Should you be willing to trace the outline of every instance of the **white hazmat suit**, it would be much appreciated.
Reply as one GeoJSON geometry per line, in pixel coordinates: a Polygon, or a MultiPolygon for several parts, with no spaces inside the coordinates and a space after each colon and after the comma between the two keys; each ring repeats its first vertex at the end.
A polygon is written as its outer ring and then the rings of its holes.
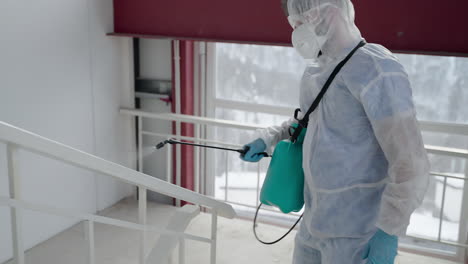
{"type": "MultiPolygon", "coordinates": [[[[404,235],[412,213],[420,204],[428,186],[429,163],[420,132],[412,99],[412,91],[408,76],[403,67],[392,53],[382,46],[375,44],[368,44],[358,50],[336,77],[315,112],[311,114],[306,136],[303,145],[303,167],[305,175],[305,207],[304,218],[296,238],[294,263],[349,264],[365,263],[361,256],[368,242],[378,229],[392,235],[404,235]]],[[[310,30],[327,39],[320,44],[321,55],[306,58],[312,63],[305,69],[300,88],[300,106],[303,114],[307,111],[335,67],[363,39],[354,23],[354,9],[350,0],[288,0],[289,21],[295,29],[307,23],[310,30]]],[[[293,120],[260,131],[260,136],[269,148],[289,136],[288,129],[293,120]]]]}

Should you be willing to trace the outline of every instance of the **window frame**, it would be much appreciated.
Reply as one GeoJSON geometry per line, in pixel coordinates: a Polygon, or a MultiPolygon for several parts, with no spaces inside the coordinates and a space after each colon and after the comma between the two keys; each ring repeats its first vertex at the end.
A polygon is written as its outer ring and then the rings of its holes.
{"type": "MultiPolygon", "coordinates": [[[[231,110],[235,110],[264,113],[274,115],[292,116],[294,112],[294,108],[280,107],[268,105],[263,105],[220,99],[216,97],[216,79],[217,73],[216,69],[217,65],[216,56],[216,43],[207,43],[207,67],[206,71],[207,83],[206,103],[207,117],[215,118],[215,114],[216,108],[223,108],[231,110]]],[[[423,131],[453,134],[468,136],[468,125],[452,123],[445,123],[425,121],[420,121],[421,129],[423,131]]],[[[455,255],[451,256],[429,249],[416,249],[402,245],[401,249],[404,251],[431,256],[454,261],[463,261],[468,250],[458,247],[455,255]]],[[[468,236],[468,181],[465,181],[462,200],[461,217],[459,233],[459,242],[463,243],[461,238],[468,236]]],[[[207,171],[206,184],[206,189],[208,194],[214,196],[214,182],[215,178],[214,167],[206,164],[207,171]]],[[[214,128],[207,129],[207,138],[214,138],[214,128]]],[[[465,162],[465,178],[468,178],[468,157],[465,162]]],[[[440,149],[427,150],[430,153],[441,155],[440,149]]],[[[209,152],[206,160],[214,160],[214,154],[209,152]]],[[[468,244],[468,240],[465,242],[468,244]]]]}

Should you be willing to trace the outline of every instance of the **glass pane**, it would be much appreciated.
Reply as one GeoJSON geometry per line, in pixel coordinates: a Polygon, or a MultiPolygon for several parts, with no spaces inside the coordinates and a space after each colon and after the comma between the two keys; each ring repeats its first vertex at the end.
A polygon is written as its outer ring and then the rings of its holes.
{"type": "MultiPolygon", "coordinates": [[[[216,99],[289,107],[298,105],[300,79],[306,64],[292,48],[233,44],[216,44],[217,75],[216,82],[216,99]]],[[[397,54],[397,56],[408,71],[413,88],[413,94],[419,120],[468,124],[468,99],[468,95],[465,91],[468,87],[468,77],[465,73],[468,68],[468,58],[428,56],[397,54]]],[[[442,221],[441,238],[446,241],[457,241],[462,207],[462,191],[465,186],[464,180],[447,179],[445,202],[442,207],[442,195],[444,191],[444,177],[431,176],[432,180],[422,205],[412,216],[407,234],[436,240],[439,234],[440,216],[442,212],[442,221]]],[[[226,187],[226,156],[236,154],[220,154],[215,156],[217,193],[224,195],[223,188],[228,190],[228,200],[251,205],[256,205],[257,165],[243,162],[237,158],[229,157],[227,161],[228,187],[226,187]]],[[[269,115],[217,108],[216,118],[266,125],[277,125],[290,117],[269,115]]],[[[465,159],[436,155],[430,155],[431,167],[432,172],[448,173],[462,177],[465,173],[465,159]]],[[[441,133],[423,132],[424,144],[464,149],[468,147],[467,136],[451,135],[441,133]]],[[[215,129],[215,135],[218,140],[237,144],[241,146],[254,138],[254,132],[231,129],[215,129]]],[[[456,248],[437,243],[416,241],[406,237],[404,241],[416,246],[439,249],[449,252],[455,252],[456,248]]],[[[263,176],[267,169],[268,162],[262,162],[260,170],[263,176]]]]}
{"type": "MultiPolygon", "coordinates": [[[[305,65],[304,61],[293,48],[287,47],[235,44],[223,44],[217,43],[216,50],[217,74],[216,79],[216,98],[236,101],[290,107],[298,104],[299,84],[305,65]]],[[[468,123],[468,108],[464,107],[468,102],[468,95],[465,91],[468,84],[468,77],[465,73],[468,68],[468,58],[432,56],[400,54],[396,54],[408,72],[413,88],[414,99],[420,120],[462,123],[468,123]]]]}
{"type": "Polygon", "coordinates": [[[216,98],[242,102],[291,107],[299,106],[299,88],[300,80],[305,68],[304,60],[299,56],[293,48],[287,47],[280,47],[253,45],[227,44],[216,44],[216,61],[217,65],[216,88],[216,98]]]}
{"type": "Polygon", "coordinates": [[[439,223],[439,217],[441,205],[441,197],[443,185],[443,177],[434,177],[431,181],[427,192],[423,202],[422,206],[415,211],[411,217],[410,224],[407,231],[407,235],[420,237],[428,239],[438,239],[439,223]]]}
{"type": "Polygon", "coordinates": [[[447,241],[458,242],[459,230],[460,226],[461,214],[462,203],[463,197],[463,190],[465,183],[463,180],[453,179],[448,179],[447,182],[446,196],[445,199],[443,216],[442,231],[441,235],[442,239],[447,241]]]}
{"type": "Polygon", "coordinates": [[[228,152],[216,151],[214,164],[215,170],[215,197],[224,201],[226,189],[227,191],[227,201],[238,203],[245,205],[256,206],[258,198],[257,193],[257,184],[261,188],[266,175],[267,168],[269,163],[268,160],[263,160],[258,163],[250,163],[240,160],[239,154],[228,152]],[[260,178],[258,178],[258,167],[260,164],[260,178]],[[226,184],[226,175],[227,177],[227,187],[226,184]],[[228,169],[226,170],[226,165],[228,169]]]}
{"type": "MultiPolygon", "coordinates": [[[[258,164],[245,162],[240,159],[238,154],[233,152],[215,151],[214,159],[215,175],[215,197],[219,199],[224,199],[226,189],[228,190],[228,201],[244,204],[252,206],[256,206],[258,198],[257,199],[258,164]],[[228,187],[226,188],[226,166],[228,167],[227,176],[228,174],[228,187]]],[[[238,122],[262,125],[267,125],[280,124],[289,118],[285,116],[281,116],[227,109],[216,108],[216,118],[220,119],[238,121],[238,122]]],[[[215,128],[215,140],[233,144],[238,144],[238,148],[240,148],[254,139],[255,131],[248,131],[239,129],[223,128],[215,128]]],[[[265,159],[264,161],[260,162],[260,179],[259,186],[262,186],[268,167],[269,161],[265,159]]]]}
{"type": "Polygon", "coordinates": [[[452,157],[440,155],[430,154],[428,154],[428,155],[430,162],[431,170],[432,172],[443,173],[447,173],[461,177],[464,177],[465,171],[465,166],[466,160],[462,158],[452,157]]]}
{"type": "Polygon", "coordinates": [[[440,146],[452,148],[463,149],[468,149],[468,136],[456,135],[442,133],[430,132],[422,132],[424,143],[424,144],[429,145],[436,146],[440,146]]]}
{"type": "Polygon", "coordinates": [[[468,58],[432,56],[397,54],[397,56],[408,72],[413,88],[413,94],[418,114],[418,118],[422,120],[444,122],[468,123],[468,108],[464,106],[468,105],[468,94],[466,90],[468,87],[468,76],[466,72],[468,69],[468,58]]]}
{"type": "MultiPolygon", "coordinates": [[[[275,125],[281,125],[285,121],[289,120],[291,118],[286,116],[267,114],[263,113],[258,113],[236,110],[221,108],[216,108],[215,113],[215,118],[220,119],[234,121],[248,124],[257,125],[260,127],[265,127],[275,125]]],[[[216,140],[224,142],[243,145],[247,143],[246,141],[252,140],[256,132],[252,130],[245,130],[226,128],[216,128],[215,136],[216,140]]]]}
{"type": "MultiPolygon", "coordinates": [[[[445,192],[445,200],[442,213],[442,203],[444,192],[444,181],[445,177],[431,175],[431,181],[422,205],[415,212],[412,216],[410,225],[408,229],[408,235],[421,237],[431,239],[438,239],[440,230],[442,241],[458,242],[459,230],[461,218],[461,212],[463,197],[463,190],[465,186],[465,181],[461,179],[455,179],[447,178],[447,182],[445,192]],[[442,222],[441,229],[439,229],[441,218],[442,222]]],[[[437,173],[444,173],[453,175],[459,177],[464,177],[466,162],[464,159],[438,155],[429,154],[429,158],[431,163],[431,171],[437,173]]],[[[454,247],[445,247],[440,244],[438,249],[448,251],[455,251],[454,247]]],[[[426,245],[434,248],[435,244],[426,245]]]]}

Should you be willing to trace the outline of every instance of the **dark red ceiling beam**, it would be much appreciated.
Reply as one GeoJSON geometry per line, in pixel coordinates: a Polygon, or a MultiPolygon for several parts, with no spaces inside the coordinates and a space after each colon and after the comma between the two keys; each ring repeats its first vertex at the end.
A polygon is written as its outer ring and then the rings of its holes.
{"type": "Polygon", "coordinates": [[[356,11],[357,23],[366,39],[372,42],[380,43],[396,51],[401,51],[410,53],[445,54],[463,56],[468,56],[468,33],[467,35],[468,18],[465,13],[468,8],[468,1],[460,0],[437,1],[433,0],[398,0],[388,1],[363,0],[359,1],[355,1],[356,11]]]}
{"type": "MultiPolygon", "coordinates": [[[[163,37],[243,43],[251,43],[281,45],[290,45],[291,29],[288,24],[281,9],[279,0],[146,0],[114,0],[115,35],[142,37],[163,37]]],[[[468,55],[468,17],[464,14],[468,8],[468,1],[456,0],[437,1],[433,0],[398,0],[388,1],[366,0],[355,0],[357,22],[364,36],[369,42],[380,43],[394,51],[410,53],[431,54],[462,56],[468,55]]]]}

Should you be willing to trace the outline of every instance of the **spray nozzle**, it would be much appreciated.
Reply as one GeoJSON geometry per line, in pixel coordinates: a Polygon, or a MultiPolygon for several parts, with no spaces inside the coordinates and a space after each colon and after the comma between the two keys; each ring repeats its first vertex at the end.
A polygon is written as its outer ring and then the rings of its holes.
{"type": "Polygon", "coordinates": [[[155,146],[158,150],[164,147],[168,142],[167,140],[163,142],[161,142],[155,146]]]}

